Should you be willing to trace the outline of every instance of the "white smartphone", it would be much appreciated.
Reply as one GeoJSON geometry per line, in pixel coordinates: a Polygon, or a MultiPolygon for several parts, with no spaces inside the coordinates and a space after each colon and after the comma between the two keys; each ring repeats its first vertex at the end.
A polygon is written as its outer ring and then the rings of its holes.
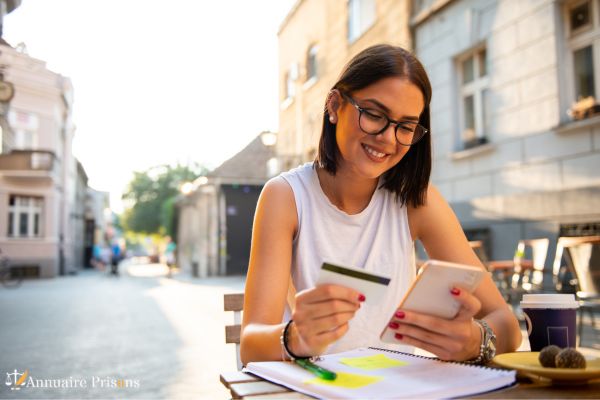
{"type": "MultiPolygon", "coordinates": [[[[479,267],[434,260],[429,260],[423,265],[414,281],[397,308],[404,309],[449,319],[454,318],[460,309],[460,303],[451,295],[450,291],[454,286],[458,286],[472,293],[480,283],[486,271],[479,267]]],[[[381,340],[388,343],[398,343],[394,336],[396,332],[386,325],[380,336],[381,340]]],[[[400,321],[393,314],[389,322],[400,321]]]]}

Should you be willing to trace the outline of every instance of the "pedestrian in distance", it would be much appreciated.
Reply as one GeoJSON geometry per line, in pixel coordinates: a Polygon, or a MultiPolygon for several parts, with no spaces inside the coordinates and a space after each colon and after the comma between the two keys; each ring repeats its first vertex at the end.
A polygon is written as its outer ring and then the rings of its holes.
{"type": "Polygon", "coordinates": [[[117,240],[113,241],[113,242],[111,246],[111,274],[115,275],[115,276],[119,274],[118,267],[120,260],[121,262],[122,256],[122,250],[120,245],[117,240]]]}
{"type": "Polygon", "coordinates": [[[175,255],[176,257],[176,244],[169,235],[165,239],[166,243],[164,253],[164,257],[168,270],[168,277],[172,277],[172,271],[175,266],[176,260],[175,255]]]}
{"type": "Polygon", "coordinates": [[[415,277],[414,242],[419,239],[431,259],[484,267],[469,245],[457,218],[438,190],[430,182],[431,162],[430,104],[432,89],[424,67],[413,54],[397,46],[377,45],[364,50],[351,59],[326,97],[321,134],[316,159],[271,179],[264,187],[257,204],[246,285],[241,340],[241,362],[276,360],[314,356],[367,346],[384,347],[406,351],[419,347],[445,360],[463,361],[480,360],[483,349],[494,344],[484,338],[494,336],[497,353],[514,351],[521,342],[520,326],[488,274],[472,294],[457,287],[450,291],[461,307],[457,317],[447,319],[396,308],[415,277]],[[392,277],[383,300],[377,307],[364,304],[365,296],[354,289],[335,284],[315,285],[323,260],[392,277]],[[394,312],[402,319],[394,326],[397,345],[380,342],[380,334],[394,312]],[[293,311],[287,300],[291,281],[295,290],[293,311]]]}
{"type": "Polygon", "coordinates": [[[102,247],[98,244],[96,243],[93,245],[92,258],[90,262],[93,267],[97,269],[102,270],[104,269],[104,266],[102,254],[102,247]]]}
{"type": "Polygon", "coordinates": [[[111,265],[112,259],[112,251],[111,247],[104,243],[101,247],[101,270],[103,270],[110,265],[111,265]]]}

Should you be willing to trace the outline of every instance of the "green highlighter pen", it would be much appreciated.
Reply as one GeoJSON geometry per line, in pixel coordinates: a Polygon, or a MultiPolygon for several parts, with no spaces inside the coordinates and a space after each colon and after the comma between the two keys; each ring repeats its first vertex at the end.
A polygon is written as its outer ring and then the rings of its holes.
{"type": "Polygon", "coordinates": [[[314,374],[318,377],[325,380],[335,380],[337,376],[335,372],[325,369],[315,364],[308,359],[296,359],[295,362],[298,365],[314,374]]]}

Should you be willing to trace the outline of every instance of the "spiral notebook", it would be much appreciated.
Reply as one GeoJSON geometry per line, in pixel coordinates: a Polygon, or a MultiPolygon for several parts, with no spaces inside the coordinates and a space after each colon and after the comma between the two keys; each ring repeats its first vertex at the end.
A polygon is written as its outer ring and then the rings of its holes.
{"type": "Polygon", "coordinates": [[[337,378],[333,381],[322,380],[310,372],[291,362],[251,362],[245,367],[246,371],[270,381],[287,387],[295,391],[319,398],[335,399],[432,398],[451,398],[478,394],[513,385],[515,381],[516,372],[466,364],[441,361],[437,359],[377,348],[360,348],[354,350],[321,356],[315,363],[326,369],[336,372],[337,378]]]}

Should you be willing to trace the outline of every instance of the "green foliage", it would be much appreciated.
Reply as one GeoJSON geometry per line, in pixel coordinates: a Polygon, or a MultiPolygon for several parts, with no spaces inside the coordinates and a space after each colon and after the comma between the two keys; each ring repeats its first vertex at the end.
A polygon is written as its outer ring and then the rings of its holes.
{"type": "Polygon", "coordinates": [[[174,208],[175,199],[179,193],[180,186],[185,182],[189,182],[206,173],[206,169],[198,164],[191,167],[179,165],[174,166],[166,165],[160,165],[143,172],[135,172],[134,177],[130,182],[126,191],[122,197],[129,206],[123,214],[121,223],[125,230],[146,234],[168,234],[172,236],[175,229],[173,218],[175,217],[174,208]]]}
{"type": "Polygon", "coordinates": [[[156,250],[164,240],[164,236],[157,234],[146,234],[134,232],[129,230],[123,233],[124,239],[125,237],[126,248],[134,253],[134,255],[141,255],[141,256],[154,254],[156,250]]]}
{"type": "Polygon", "coordinates": [[[176,196],[173,196],[165,201],[162,206],[161,213],[161,226],[165,229],[163,233],[167,235],[176,240],[177,222],[176,208],[175,206],[176,196]]]}

